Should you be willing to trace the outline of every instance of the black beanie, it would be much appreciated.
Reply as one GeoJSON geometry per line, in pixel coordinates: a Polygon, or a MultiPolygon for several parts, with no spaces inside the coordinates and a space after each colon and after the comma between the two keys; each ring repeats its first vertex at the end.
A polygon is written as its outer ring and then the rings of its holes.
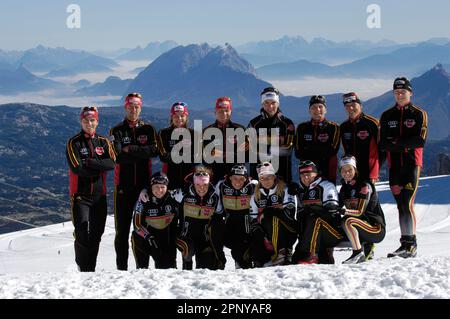
{"type": "Polygon", "coordinates": [[[326,100],[324,96],[320,95],[315,95],[310,98],[309,104],[310,108],[312,105],[317,103],[322,104],[326,107],[326,100]]]}
{"type": "Polygon", "coordinates": [[[400,89],[405,89],[411,92],[413,92],[411,84],[409,80],[405,77],[399,77],[394,80],[393,89],[393,90],[400,89]]]}

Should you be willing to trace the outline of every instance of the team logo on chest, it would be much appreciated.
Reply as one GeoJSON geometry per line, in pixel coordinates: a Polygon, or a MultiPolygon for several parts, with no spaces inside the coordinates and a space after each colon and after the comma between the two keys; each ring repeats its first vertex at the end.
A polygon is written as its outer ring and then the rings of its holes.
{"type": "Polygon", "coordinates": [[[95,153],[100,156],[104,154],[104,148],[102,147],[96,147],[95,149],[95,153]]]}
{"type": "Polygon", "coordinates": [[[398,123],[397,121],[389,121],[388,124],[389,128],[396,128],[398,123]]]}
{"type": "Polygon", "coordinates": [[[310,134],[305,134],[304,137],[305,141],[312,141],[312,135],[310,134]]]}
{"type": "Polygon", "coordinates": [[[318,140],[323,143],[327,142],[329,138],[329,135],[327,133],[323,133],[318,135],[318,140]]]}
{"type": "Polygon", "coordinates": [[[365,140],[370,135],[368,131],[366,130],[362,130],[364,131],[359,131],[357,134],[357,135],[361,140],[365,140]]]}
{"type": "Polygon", "coordinates": [[[314,199],[316,195],[316,191],[315,190],[311,190],[309,193],[309,197],[310,199],[314,199]]]}
{"type": "Polygon", "coordinates": [[[278,202],[278,195],[274,194],[276,195],[272,195],[270,199],[272,203],[278,202]]]}
{"type": "Polygon", "coordinates": [[[89,154],[89,152],[87,148],[81,148],[80,150],[80,154],[84,156],[88,156],[89,154]]]}
{"type": "Polygon", "coordinates": [[[416,123],[414,119],[407,119],[404,123],[407,128],[411,128],[414,127],[414,126],[416,123]]]}
{"type": "Polygon", "coordinates": [[[165,208],[165,212],[167,213],[171,213],[172,209],[171,205],[166,205],[165,208]]]}
{"type": "Polygon", "coordinates": [[[351,140],[352,136],[352,133],[344,133],[343,136],[345,140],[351,140]]]}
{"type": "Polygon", "coordinates": [[[131,144],[131,138],[127,136],[123,137],[122,140],[123,144],[131,144]]]}
{"type": "Polygon", "coordinates": [[[351,191],[351,197],[354,197],[356,193],[356,191],[357,190],[353,189],[351,191]]]}
{"type": "Polygon", "coordinates": [[[225,195],[229,196],[233,195],[234,191],[232,190],[234,189],[226,188],[224,190],[225,195]]]}
{"type": "Polygon", "coordinates": [[[140,144],[146,144],[148,139],[147,135],[141,135],[136,139],[138,140],[140,144]]]}

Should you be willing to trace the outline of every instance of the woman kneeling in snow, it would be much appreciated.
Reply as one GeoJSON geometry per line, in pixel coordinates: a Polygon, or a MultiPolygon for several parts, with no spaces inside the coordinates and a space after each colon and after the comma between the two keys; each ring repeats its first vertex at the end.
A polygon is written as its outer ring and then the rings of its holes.
{"type": "Polygon", "coordinates": [[[374,243],[379,243],[385,238],[385,218],[379,202],[377,193],[373,184],[368,181],[359,180],[357,172],[356,160],[352,155],[341,159],[339,167],[343,180],[339,196],[340,205],[344,207],[344,215],[342,223],[342,227],[350,240],[353,250],[353,254],[343,263],[359,263],[369,259],[373,258],[373,253],[374,243]]]}

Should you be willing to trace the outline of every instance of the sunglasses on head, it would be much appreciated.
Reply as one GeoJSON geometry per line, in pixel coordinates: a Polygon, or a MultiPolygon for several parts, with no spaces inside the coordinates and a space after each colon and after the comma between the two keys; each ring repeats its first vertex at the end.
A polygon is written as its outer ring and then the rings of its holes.
{"type": "Polygon", "coordinates": [[[210,175],[206,172],[198,172],[193,174],[195,175],[193,176],[198,177],[206,177],[210,175]]]}
{"type": "Polygon", "coordinates": [[[261,163],[257,165],[257,167],[258,169],[262,167],[272,166],[271,165],[271,164],[267,162],[263,163],[261,163]]]}
{"type": "Polygon", "coordinates": [[[85,106],[85,108],[84,106],[82,110],[83,112],[88,111],[93,111],[97,112],[97,107],[95,106],[85,106]]]}
{"type": "Polygon", "coordinates": [[[311,165],[315,166],[314,162],[313,162],[309,160],[304,160],[306,161],[302,161],[299,163],[299,167],[306,166],[311,166],[311,165]]]}
{"type": "Polygon", "coordinates": [[[128,98],[135,97],[142,99],[142,98],[141,94],[137,93],[131,93],[127,95],[128,98]]]}

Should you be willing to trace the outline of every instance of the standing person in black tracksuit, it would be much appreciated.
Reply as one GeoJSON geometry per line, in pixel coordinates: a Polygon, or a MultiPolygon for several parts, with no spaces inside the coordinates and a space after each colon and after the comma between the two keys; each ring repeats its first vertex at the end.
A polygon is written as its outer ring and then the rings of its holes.
{"type": "Polygon", "coordinates": [[[380,132],[380,140],[379,147],[381,151],[387,152],[387,156],[389,168],[389,184],[394,197],[397,203],[401,233],[400,241],[402,245],[394,252],[389,254],[388,257],[400,256],[404,258],[415,257],[417,248],[416,233],[416,219],[414,209],[414,201],[418,186],[420,174],[423,163],[423,149],[427,134],[427,113],[419,107],[411,103],[412,87],[408,79],[404,78],[396,78],[393,86],[396,105],[384,112],[381,117],[380,122],[381,127],[380,132]]]}
{"type": "Polygon", "coordinates": [[[105,226],[107,215],[106,188],[106,171],[114,169],[115,156],[112,146],[107,138],[97,135],[96,130],[98,123],[98,111],[96,107],[84,107],[80,115],[82,131],[68,140],[66,151],[67,160],[70,168],[69,172],[72,219],[75,228],[74,235],[75,259],[80,271],[95,271],[100,242],[105,226]]]}
{"type": "Polygon", "coordinates": [[[292,248],[297,238],[297,223],[296,219],[297,203],[297,199],[296,194],[291,191],[284,181],[278,178],[271,163],[265,162],[258,165],[257,169],[259,180],[251,199],[250,212],[252,218],[251,225],[255,243],[251,250],[252,257],[257,263],[257,265],[274,266],[291,264],[292,248]],[[263,233],[263,238],[257,238],[262,233],[257,229],[262,227],[263,233]]]}
{"type": "Polygon", "coordinates": [[[179,205],[168,191],[169,180],[165,174],[157,172],[152,176],[150,184],[150,198],[145,202],[139,199],[136,204],[133,215],[133,222],[134,230],[132,234],[132,246],[137,269],[148,268],[150,256],[154,259],[156,269],[176,268],[176,241],[179,212],[179,205]]]}
{"type": "Polygon", "coordinates": [[[328,260],[319,257],[319,253],[334,247],[344,239],[344,234],[341,228],[341,219],[339,213],[339,206],[338,193],[335,185],[321,177],[315,164],[311,161],[304,161],[299,164],[299,173],[301,182],[303,189],[300,193],[299,198],[301,206],[298,217],[297,217],[300,222],[299,239],[292,261],[297,264],[335,263],[331,255],[328,260]]]}
{"type": "Polygon", "coordinates": [[[339,148],[339,127],[337,123],[328,120],[324,117],[327,112],[326,101],[325,97],[320,95],[313,95],[309,102],[309,111],[311,116],[311,120],[298,125],[295,141],[295,156],[301,161],[309,160],[315,163],[322,176],[331,182],[336,183],[337,165],[337,155],[339,148]]]}
{"type": "Polygon", "coordinates": [[[367,254],[362,243],[370,245],[381,242],[385,236],[385,218],[379,202],[377,193],[373,184],[369,181],[359,177],[356,158],[352,156],[342,157],[339,165],[341,175],[343,179],[342,186],[339,193],[339,203],[342,208],[341,214],[343,213],[342,227],[351,243],[353,250],[352,255],[342,263],[349,264],[363,262],[373,257],[373,250],[369,250],[367,254]]]}
{"type": "Polygon", "coordinates": [[[133,209],[141,190],[149,185],[151,174],[152,176],[152,162],[151,158],[157,156],[159,153],[157,145],[157,133],[153,126],[139,119],[142,107],[142,98],[140,94],[136,93],[130,93],[125,100],[125,107],[126,117],[123,122],[111,129],[110,134],[114,142],[114,147],[117,160],[115,170],[115,196],[114,200],[115,210],[115,220],[116,234],[115,238],[116,264],[118,270],[128,270],[128,258],[130,231],[133,209]]]}
{"type": "MultiPolygon", "coordinates": [[[[183,269],[189,270],[193,270],[193,258],[195,255],[196,264],[196,268],[207,268],[213,270],[223,267],[223,251],[217,251],[213,242],[224,242],[218,239],[213,239],[215,229],[211,227],[211,223],[219,225],[224,222],[223,217],[223,212],[219,197],[215,190],[214,185],[210,183],[211,175],[207,168],[202,166],[195,168],[194,172],[191,176],[191,183],[187,188],[178,190],[174,195],[176,200],[181,204],[180,227],[180,232],[177,241],[177,247],[181,251],[183,259],[183,269]]],[[[224,228],[219,226],[219,230],[224,228]]]]}
{"type": "Polygon", "coordinates": [[[379,172],[379,156],[378,151],[379,129],[379,121],[373,117],[363,113],[360,99],[356,93],[352,92],[343,95],[343,102],[349,118],[340,125],[340,137],[344,151],[344,155],[349,156],[355,156],[358,167],[358,174],[359,178],[370,181],[374,184],[378,180],[379,172]]]}
{"type": "MultiPolygon", "coordinates": [[[[276,89],[272,87],[267,87],[261,93],[261,101],[262,107],[260,111],[260,115],[250,121],[248,128],[255,128],[257,135],[257,149],[251,149],[251,152],[257,152],[257,163],[250,163],[250,175],[256,180],[258,176],[256,168],[258,163],[268,161],[273,163],[273,158],[278,156],[278,166],[277,175],[287,183],[290,183],[292,179],[291,166],[291,158],[295,132],[295,127],[292,121],[283,115],[280,109],[280,92],[276,89]],[[272,147],[272,141],[276,133],[278,136],[278,148],[272,147]],[[267,145],[267,155],[260,151],[262,145],[267,145]]],[[[251,147],[256,146],[253,140],[251,147]]]]}
{"type": "Polygon", "coordinates": [[[163,129],[159,131],[160,145],[160,157],[163,164],[163,172],[167,174],[169,181],[168,190],[174,190],[185,186],[184,178],[191,173],[194,167],[194,140],[194,132],[192,128],[187,128],[189,112],[188,111],[188,105],[183,102],[177,102],[172,105],[170,113],[171,118],[169,127],[163,129]],[[184,149],[190,149],[190,155],[187,161],[183,160],[181,163],[175,162],[172,154],[171,153],[174,146],[179,143],[182,143],[183,147],[183,153],[176,153],[177,156],[183,157],[184,153],[184,149]],[[176,138],[172,138],[174,131],[176,136],[180,136],[176,138]]]}
{"type": "Polygon", "coordinates": [[[242,164],[233,165],[229,175],[224,180],[219,182],[216,187],[218,193],[225,213],[225,226],[223,238],[225,246],[231,249],[231,254],[235,262],[236,268],[252,268],[252,261],[249,255],[249,251],[252,241],[250,207],[250,200],[255,188],[257,181],[253,181],[249,178],[246,167],[242,164]]]}
{"type": "MultiPolygon", "coordinates": [[[[237,136],[226,133],[232,129],[241,129],[243,133],[245,131],[245,127],[237,123],[231,122],[232,108],[233,108],[232,101],[229,97],[221,97],[217,99],[215,109],[216,121],[203,129],[203,139],[204,156],[210,157],[214,162],[205,161],[205,164],[212,168],[214,174],[214,178],[213,182],[216,183],[224,178],[225,175],[229,174],[230,170],[235,164],[239,163],[238,158],[238,154],[246,151],[248,147],[248,143],[246,143],[245,139],[239,143],[237,136]],[[217,129],[221,131],[221,136],[212,133],[210,138],[207,137],[213,129],[217,129]],[[207,151],[211,149],[211,152],[207,151]]],[[[242,161],[246,161],[244,157],[242,161]]]]}

